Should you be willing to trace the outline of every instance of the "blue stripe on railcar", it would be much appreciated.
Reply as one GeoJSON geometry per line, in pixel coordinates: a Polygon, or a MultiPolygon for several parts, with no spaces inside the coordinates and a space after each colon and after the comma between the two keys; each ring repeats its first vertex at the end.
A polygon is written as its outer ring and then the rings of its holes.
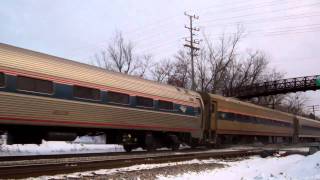
{"type": "Polygon", "coordinates": [[[292,128],[293,126],[293,124],[288,122],[284,122],[266,118],[263,118],[251,116],[239,114],[227,112],[223,112],[219,111],[218,114],[218,119],[229,121],[234,121],[244,123],[261,124],[270,126],[285,127],[292,128]]]}
{"type": "MultiPolygon", "coordinates": [[[[129,105],[114,104],[109,102],[107,98],[107,91],[100,91],[101,99],[99,100],[94,100],[77,98],[73,96],[73,86],[59,83],[54,83],[53,81],[54,89],[54,94],[45,94],[34,92],[23,91],[17,90],[17,86],[16,85],[17,81],[17,77],[15,76],[5,74],[6,81],[5,86],[6,87],[0,87],[0,91],[11,92],[22,94],[32,95],[45,97],[49,97],[59,99],[71,100],[76,101],[86,102],[98,104],[108,104],[116,106],[128,107],[129,106],[133,108],[145,109],[145,108],[136,106],[136,97],[134,96],[130,96],[129,99],[129,105]]],[[[199,116],[200,114],[197,110],[198,108],[173,103],[173,109],[172,111],[164,110],[159,109],[157,100],[153,100],[154,107],[152,108],[146,108],[146,109],[156,111],[160,111],[172,113],[176,114],[180,114],[194,116],[199,116]],[[185,106],[186,107],[186,111],[181,111],[181,106],[185,106]]]]}
{"type": "Polygon", "coordinates": [[[302,125],[301,128],[303,130],[308,130],[315,131],[319,131],[320,133],[320,128],[306,125],[302,125]]]}

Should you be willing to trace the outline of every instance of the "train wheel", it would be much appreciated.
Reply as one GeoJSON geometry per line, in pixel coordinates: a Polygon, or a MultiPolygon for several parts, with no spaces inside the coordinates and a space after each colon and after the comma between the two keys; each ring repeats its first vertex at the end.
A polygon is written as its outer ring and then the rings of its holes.
{"type": "Polygon", "coordinates": [[[179,150],[180,144],[181,143],[177,143],[172,145],[172,150],[174,151],[179,150]]]}
{"type": "Polygon", "coordinates": [[[175,135],[169,135],[169,137],[171,141],[171,149],[174,151],[179,149],[181,143],[180,142],[177,136],[175,135]]]}
{"type": "Polygon", "coordinates": [[[124,148],[126,152],[131,152],[133,148],[131,145],[123,145],[124,148]]]}
{"type": "Polygon", "coordinates": [[[38,132],[29,132],[27,133],[23,131],[22,132],[16,131],[8,131],[7,136],[7,143],[8,145],[17,144],[38,144],[38,145],[42,143],[42,134],[38,132]]]}
{"type": "Polygon", "coordinates": [[[145,149],[148,151],[152,151],[156,150],[156,147],[155,140],[152,134],[146,134],[145,141],[145,149]]]}

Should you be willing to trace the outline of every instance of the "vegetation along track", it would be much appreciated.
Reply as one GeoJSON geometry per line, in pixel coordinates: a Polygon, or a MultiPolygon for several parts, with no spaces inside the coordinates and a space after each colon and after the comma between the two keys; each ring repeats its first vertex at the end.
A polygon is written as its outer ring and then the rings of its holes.
{"type": "Polygon", "coordinates": [[[21,156],[19,160],[9,160],[0,162],[0,178],[22,178],[39,176],[44,175],[50,175],[92,170],[114,168],[130,166],[131,165],[142,164],[174,162],[195,159],[218,158],[240,157],[260,154],[265,151],[261,149],[252,149],[248,150],[213,150],[215,151],[207,150],[194,150],[186,152],[170,152],[138,153],[114,155],[102,155],[96,154],[84,156],[74,155],[72,158],[71,155],[52,158],[40,158],[35,155],[33,160],[29,157],[24,160],[21,156]]]}

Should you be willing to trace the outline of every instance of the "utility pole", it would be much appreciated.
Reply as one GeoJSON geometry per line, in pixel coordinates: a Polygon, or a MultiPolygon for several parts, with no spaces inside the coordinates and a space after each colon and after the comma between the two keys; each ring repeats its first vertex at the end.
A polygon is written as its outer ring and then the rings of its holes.
{"type": "Polygon", "coordinates": [[[195,15],[190,15],[185,12],[184,14],[188,17],[189,17],[189,21],[190,25],[188,26],[184,25],[186,26],[184,27],[190,31],[190,39],[187,38],[185,39],[186,43],[184,46],[190,48],[191,66],[192,73],[191,71],[192,84],[191,88],[192,90],[196,90],[195,79],[194,62],[194,57],[196,56],[195,51],[199,50],[199,48],[194,45],[199,45],[200,41],[200,40],[194,38],[194,36],[197,34],[193,33],[201,30],[200,29],[195,27],[193,27],[193,20],[195,19],[199,19],[199,17],[195,15]]]}
{"type": "Polygon", "coordinates": [[[319,111],[320,105],[313,105],[311,106],[306,106],[311,109],[312,109],[314,118],[316,121],[316,116],[315,112],[318,111],[319,111]]]}

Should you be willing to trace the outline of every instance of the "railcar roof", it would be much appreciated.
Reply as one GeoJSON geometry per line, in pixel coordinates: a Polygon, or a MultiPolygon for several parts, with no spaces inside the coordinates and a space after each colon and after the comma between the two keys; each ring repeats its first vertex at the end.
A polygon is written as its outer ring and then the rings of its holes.
{"type": "Polygon", "coordinates": [[[230,97],[226,97],[219,95],[214,94],[210,94],[212,98],[215,98],[220,100],[227,101],[239,104],[250,107],[255,108],[271,111],[276,111],[276,112],[288,115],[293,116],[293,114],[288,113],[273,109],[265,107],[258,105],[248,102],[242,101],[238,99],[230,97]]]}
{"type": "Polygon", "coordinates": [[[318,120],[316,120],[304,117],[300,116],[299,117],[299,118],[304,120],[307,121],[319,124],[320,127],[320,121],[318,120]]]}
{"type": "MultiPolygon", "coordinates": [[[[280,111],[258,105],[251,103],[242,101],[238,99],[229,97],[225,97],[220,95],[212,94],[209,95],[213,98],[214,98],[222,100],[227,101],[244,105],[250,107],[262,109],[272,111],[276,111],[277,113],[281,113],[287,115],[294,116],[294,114],[292,114],[285,112],[280,111]]],[[[315,120],[301,116],[297,116],[298,119],[302,119],[303,120],[312,122],[320,124],[320,121],[315,120]]]]}
{"type": "Polygon", "coordinates": [[[7,67],[49,75],[76,80],[89,83],[97,84],[101,86],[108,86],[126,91],[128,92],[148,94],[157,97],[171,98],[191,103],[199,103],[192,97],[199,97],[198,93],[193,91],[168,85],[134,76],[126,75],[121,73],[109,71],[102,68],[66,59],[42,53],[9,45],[7,44],[0,43],[0,66],[7,67]]]}

